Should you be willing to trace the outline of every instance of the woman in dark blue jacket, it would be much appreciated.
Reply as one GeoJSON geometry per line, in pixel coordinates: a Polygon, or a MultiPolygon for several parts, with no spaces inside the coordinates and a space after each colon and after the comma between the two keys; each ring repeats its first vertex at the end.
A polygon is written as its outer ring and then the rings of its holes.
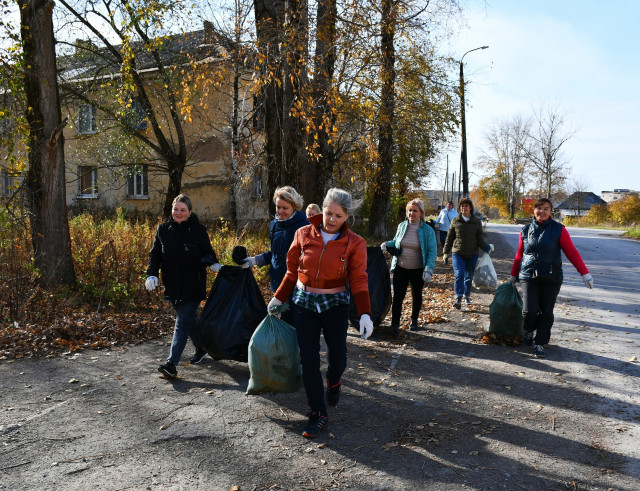
{"type": "MultiPolygon", "coordinates": [[[[288,251],[293,241],[295,233],[298,229],[309,224],[306,215],[302,212],[303,198],[292,186],[285,186],[275,190],[273,200],[276,207],[276,216],[270,223],[269,228],[271,249],[261,254],[246,258],[243,263],[243,267],[262,266],[269,264],[270,288],[274,293],[280,285],[287,271],[286,259],[288,251]]],[[[293,319],[291,311],[284,311],[280,317],[293,326],[293,319]]]]}
{"type": "Polygon", "coordinates": [[[206,272],[207,266],[213,272],[218,272],[221,267],[212,248],[206,227],[199,223],[197,216],[192,213],[192,202],[188,196],[182,194],[174,198],[171,217],[157,228],[153,244],[149,254],[149,259],[145,284],[147,290],[152,291],[158,286],[158,276],[161,269],[164,289],[164,298],[171,302],[176,312],[176,318],[169,358],[165,364],[160,366],[158,370],[168,378],[175,378],[177,374],[176,366],[179,362],[189,336],[197,350],[191,359],[191,363],[200,363],[206,354],[194,332],[197,308],[201,301],[206,298],[206,272]]]}

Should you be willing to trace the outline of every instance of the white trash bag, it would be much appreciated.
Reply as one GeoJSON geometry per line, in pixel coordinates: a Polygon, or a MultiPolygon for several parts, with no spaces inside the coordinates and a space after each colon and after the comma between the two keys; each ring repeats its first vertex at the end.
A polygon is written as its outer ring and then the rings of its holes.
{"type": "Polygon", "coordinates": [[[473,286],[478,289],[487,289],[494,290],[498,287],[497,275],[489,254],[485,253],[477,263],[473,279],[473,286]]]}

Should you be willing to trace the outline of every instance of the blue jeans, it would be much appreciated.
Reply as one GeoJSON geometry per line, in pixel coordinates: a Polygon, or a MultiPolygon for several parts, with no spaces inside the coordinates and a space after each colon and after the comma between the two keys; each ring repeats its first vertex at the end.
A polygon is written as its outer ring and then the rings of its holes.
{"type": "Polygon", "coordinates": [[[200,348],[199,337],[196,332],[196,314],[199,301],[181,301],[172,303],[176,312],[176,318],[170,352],[168,361],[176,365],[180,362],[181,356],[189,337],[191,338],[196,350],[200,348]]]}
{"type": "Polygon", "coordinates": [[[310,408],[312,412],[320,411],[323,415],[327,415],[327,411],[324,396],[324,383],[320,368],[320,334],[323,333],[327,348],[328,365],[326,375],[327,380],[330,385],[334,385],[340,381],[347,364],[347,348],[346,343],[348,324],[349,305],[336,305],[321,313],[292,304],[298,342],[300,350],[304,386],[310,408]]]}
{"type": "Polygon", "coordinates": [[[464,256],[454,253],[452,255],[452,262],[455,276],[454,285],[454,290],[456,297],[468,297],[470,296],[473,277],[478,258],[478,254],[471,256],[464,256]]]}

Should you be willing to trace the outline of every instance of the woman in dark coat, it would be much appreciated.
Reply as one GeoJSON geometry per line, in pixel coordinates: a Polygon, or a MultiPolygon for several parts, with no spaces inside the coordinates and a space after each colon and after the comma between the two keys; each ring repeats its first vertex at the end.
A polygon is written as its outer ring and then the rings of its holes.
{"type": "MultiPolygon", "coordinates": [[[[274,293],[280,285],[287,271],[286,259],[288,251],[293,241],[295,233],[298,229],[310,223],[302,210],[303,198],[292,186],[285,186],[275,190],[273,200],[276,207],[276,217],[270,222],[269,230],[271,249],[261,254],[246,258],[243,263],[243,267],[262,266],[269,264],[270,288],[274,293]]],[[[291,311],[284,311],[280,317],[285,321],[293,326],[293,315],[291,311]]]]}
{"type": "Polygon", "coordinates": [[[452,260],[455,278],[454,283],[455,300],[454,307],[460,309],[463,295],[467,306],[472,305],[470,296],[473,277],[478,259],[478,249],[482,249],[486,253],[490,253],[494,246],[485,244],[483,233],[482,223],[473,213],[474,209],[472,201],[466,197],[459,201],[458,209],[459,213],[451,222],[443,250],[443,259],[446,265],[450,253],[452,253],[452,260]]]}
{"type": "Polygon", "coordinates": [[[152,248],[149,253],[149,259],[145,284],[147,290],[152,291],[158,286],[158,274],[162,270],[162,281],[164,288],[164,298],[170,301],[176,312],[176,318],[169,359],[157,369],[168,378],[175,378],[177,374],[177,367],[189,336],[196,349],[194,356],[190,359],[190,363],[200,363],[207,353],[200,345],[199,340],[195,333],[196,316],[197,308],[201,301],[206,298],[206,272],[207,266],[213,272],[218,272],[221,267],[212,248],[206,227],[199,223],[197,216],[192,213],[192,202],[188,196],[182,194],[174,198],[171,217],[157,228],[152,248]]]}

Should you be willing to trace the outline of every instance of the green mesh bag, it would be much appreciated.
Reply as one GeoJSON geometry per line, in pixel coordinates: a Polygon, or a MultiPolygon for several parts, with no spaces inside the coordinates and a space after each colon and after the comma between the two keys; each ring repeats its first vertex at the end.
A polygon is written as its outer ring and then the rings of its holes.
{"type": "Polygon", "coordinates": [[[490,320],[489,333],[499,334],[513,336],[518,336],[523,334],[523,320],[522,316],[523,302],[520,294],[515,286],[509,281],[502,284],[497,288],[492,302],[489,307],[490,315],[490,320]]]}

